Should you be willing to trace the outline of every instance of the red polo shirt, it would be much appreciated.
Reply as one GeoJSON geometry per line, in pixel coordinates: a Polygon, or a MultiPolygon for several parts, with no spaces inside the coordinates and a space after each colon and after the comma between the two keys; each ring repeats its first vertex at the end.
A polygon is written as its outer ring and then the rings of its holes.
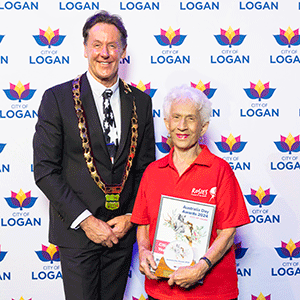
{"type": "MultiPolygon", "coordinates": [[[[227,162],[211,153],[206,146],[201,146],[202,150],[196,159],[184,173],[180,177],[175,167],[172,158],[173,148],[167,156],[150,164],[146,170],[141,181],[131,219],[133,223],[144,225],[150,224],[149,231],[150,242],[152,246],[154,237],[161,195],[166,195],[205,203],[216,204],[216,209],[210,242],[210,246],[217,236],[217,229],[222,229],[241,226],[250,222],[243,195],[240,188],[233,171],[227,162]]],[[[159,299],[181,299],[201,299],[205,300],[218,299],[226,300],[238,297],[237,278],[234,251],[232,247],[231,249],[211,270],[205,277],[203,285],[196,285],[192,288],[188,289],[183,289],[176,285],[172,287],[168,285],[167,280],[150,280],[146,278],[145,285],[146,292],[153,297],[159,299]]]]}

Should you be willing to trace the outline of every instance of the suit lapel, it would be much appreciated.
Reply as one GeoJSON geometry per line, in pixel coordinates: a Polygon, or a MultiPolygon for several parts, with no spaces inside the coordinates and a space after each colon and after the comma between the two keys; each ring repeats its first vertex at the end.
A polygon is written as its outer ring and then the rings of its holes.
{"type": "Polygon", "coordinates": [[[119,79],[120,103],[121,101],[121,138],[119,146],[116,154],[115,161],[119,158],[124,149],[124,147],[130,135],[131,125],[131,121],[133,105],[133,96],[129,92],[125,91],[123,82],[119,79]]]}

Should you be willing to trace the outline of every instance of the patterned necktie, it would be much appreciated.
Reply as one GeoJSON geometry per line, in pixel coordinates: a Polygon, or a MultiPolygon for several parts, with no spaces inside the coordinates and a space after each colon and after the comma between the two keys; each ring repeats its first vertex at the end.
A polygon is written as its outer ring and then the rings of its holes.
{"type": "Polygon", "coordinates": [[[116,127],[114,116],[110,102],[111,97],[113,93],[111,89],[107,89],[102,93],[103,99],[103,112],[104,114],[103,127],[105,139],[109,154],[111,158],[112,162],[116,152],[116,139],[113,138],[111,129],[116,127]]]}

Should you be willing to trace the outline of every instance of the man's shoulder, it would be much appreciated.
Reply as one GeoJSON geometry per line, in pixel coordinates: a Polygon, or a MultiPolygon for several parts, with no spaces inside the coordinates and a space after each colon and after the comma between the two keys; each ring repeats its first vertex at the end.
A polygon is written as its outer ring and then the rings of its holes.
{"type": "Polygon", "coordinates": [[[69,80],[65,82],[57,84],[47,89],[46,92],[49,91],[55,91],[68,89],[72,88],[72,83],[73,79],[71,80],[69,80]]]}

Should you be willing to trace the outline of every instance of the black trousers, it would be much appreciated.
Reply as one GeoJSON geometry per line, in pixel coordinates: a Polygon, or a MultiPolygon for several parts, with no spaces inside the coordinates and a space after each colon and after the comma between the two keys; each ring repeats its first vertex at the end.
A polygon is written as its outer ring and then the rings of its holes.
{"type": "Polygon", "coordinates": [[[76,249],[60,247],[60,255],[62,270],[64,288],[66,300],[122,300],[128,277],[132,254],[132,246],[124,248],[120,247],[119,244],[115,245],[111,248],[104,247],[95,244],[92,249],[76,249]]]}

